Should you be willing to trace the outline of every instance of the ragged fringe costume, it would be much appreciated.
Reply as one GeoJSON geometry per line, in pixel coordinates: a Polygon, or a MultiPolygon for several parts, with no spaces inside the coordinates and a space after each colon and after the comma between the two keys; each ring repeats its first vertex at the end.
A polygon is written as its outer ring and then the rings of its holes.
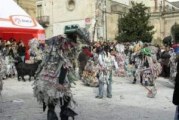
{"type": "Polygon", "coordinates": [[[156,58],[156,56],[151,54],[151,50],[147,48],[142,48],[144,49],[141,49],[140,55],[142,55],[140,59],[137,60],[139,61],[135,63],[139,63],[135,66],[137,66],[136,71],[134,75],[134,79],[133,83],[135,83],[137,79],[140,79],[141,84],[145,86],[145,87],[149,92],[147,96],[153,98],[156,94],[155,81],[161,72],[161,67],[160,62],[159,64],[156,58]],[[147,87],[148,85],[153,86],[151,89],[147,87]]]}
{"type": "Polygon", "coordinates": [[[0,95],[3,88],[3,79],[6,78],[6,71],[5,60],[2,58],[4,58],[0,52],[0,95]]]}
{"type": "Polygon", "coordinates": [[[116,72],[116,75],[119,76],[125,76],[125,61],[126,55],[125,57],[124,50],[125,50],[124,45],[120,44],[118,44],[114,47],[116,47],[116,52],[117,50],[116,56],[116,60],[118,64],[119,68],[116,72]]]}
{"type": "Polygon", "coordinates": [[[85,85],[93,87],[97,87],[98,85],[97,72],[98,70],[96,62],[91,59],[89,60],[88,61],[86,67],[85,65],[85,70],[83,71],[82,80],[83,81],[85,85]]]}
{"type": "Polygon", "coordinates": [[[1,78],[4,79],[6,78],[7,72],[7,68],[4,56],[0,53],[1,54],[0,57],[0,66],[1,78]]]}
{"type": "Polygon", "coordinates": [[[36,60],[42,60],[44,56],[43,51],[44,50],[40,49],[40,43],[37,39],[33,38],[35,39],[31,39],[29,42],[29,47],[30,47],[29,51],[30,57],[30,62],[32,62],[32,63],[36,60]]]}
{"type": "Polygon", "coordinates": [[[11,76],[11,78],[14,74],[15,76],[16,69],[15,71],[14,58],[13,60],[12,56],[6,56],[5,59],[6,71],[7,69],[6,74],[7,76],[11,76]]]}
{"type": "MultiPolygon", "coordinates": [[[[4,65],[5,63],[6,71],[6,77],[11,77],[15,75],[16,69],[15,71],[14,58],[13,60],[14,55],[13,48],[8,47],[4,47],[6,48],[3,48],[2,54],[4,54],[2,56],[5,62],[4,65]]],[[[9,42],[8,46],[10,44],[9,42]]]]}
{"type": "Polygon", "coordinates": [[[174,85],[175,83],[175,79],[177,72],[177,66],[178,62],[177,64],[176,59],[178,59],[179,53],[179,44],[175,44],[171,47],[173,47],[173,51],[169,54],[171,55],[169,65],[170,63],[170,76],[169,81],[173,83],[174,85]]]}
{"type": "Polygon", "coordinates": [[[134,65],[129,63],[129,59],[130,58],[126,57],[124,67],[125,65],[125,77],[132,77],[135,71],[135,66],[134,65]]]}
{"type": "MultiPolygon", "coordinates": [[[[72,93],[70,89],[71,85],[74,81],[78,79],[75,74],[75,70],[73,68],[71,60],[75,58],[76,60],[77,53],[75,52],[78,47],[76,43],[73,39],[74,38],[67,38],[60,35],[51,38],[45,41],[46,43],[45,52],[44,50],[45,56],[42,62],[42,63],[38,69],[36,74],[37,78],[34,83],[34,95],[40,103],[44,104],[43,105],[44,111],[47,105],[48,107],[47,120],[58,120],[58,118],[55,112],[55,107],[56,105],[60,105],[61,109],[60,116],[61,120],[67,120],[71,116],[74,120],[74,116],[78,115],[69,107],[73,104],[71,103],[75,103],[73,99],[72,93]]],[[[77,33],[80,38],[79,40],[84,41],[89,43],[89,39],[87,36],[86,32],[83,31],[83,29],[78,29],[77,33]]]]}
{"type": "Polygon", "coordinates": [[[97,77],[98,75],[99,85],[99,89],[98,87],[99,92],[97,96],[95,97],[98,98],[103,98],[104,92],[104,84],[108,85],[107,86],[107,97],[110,98],[112,97],[112,71],[116,69],[117,71],[118,67],[117,63],[116,61],[114,57],[115,56],[110,55],[110,53],[102,51],[99,55],[98,60],[99,63],[98,64],[99,68],[98,73],[97,77]]]}

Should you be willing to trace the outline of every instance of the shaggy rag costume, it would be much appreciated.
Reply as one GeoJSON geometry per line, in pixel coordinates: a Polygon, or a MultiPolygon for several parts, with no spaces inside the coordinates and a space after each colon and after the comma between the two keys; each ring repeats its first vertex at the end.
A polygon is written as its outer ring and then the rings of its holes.
{"type": "Polygon", "coordinates": [[[124,45],[120,44],[117,44],[115,47],[117,51],[117,53],[115,55],[116,60],[119,67],[120,68],[116,71],[116,75],[119,76],[124,76],[125,74],[125,59],[126,57],[124,53],[125,48],[124,45]]]}
{"type": "Polygon", "coordinates": [[[43,61],[37,72],[37,79],[34,83],[34,94],[38,101],[49,107],[49,109],[48,113],[50,117],[51,113],[55,115],[53,104],[55,106],[56,104],[61,103],[63,103],[59,105],[64,106],[64,103],[67,102],[65,98],[70,98],[68,102],[73,101],[71,92],[70,87],[70,83],[76,80],[74,73],[72,69],[72,65],[70,61],[69,60],[68,55],[69,49],[61,49],[65,42],[66,45],[66,39],[61,36],[58,36],[46,41],[49,49],[46,49],[46,57],[43,61]]]}
{"type": "Polygon", "coordinates": [[[116,72],[116,75],[121,77],[122,76],[126,75],[125,74],[125,55],[122,53],[117,53],[116,56],[116,60],[119,68],[116,72]]]}
{"type": "Polygon", "coordinates": [[[85,65],[85,70],[83,71],[82,80],[83,81],[85,85],[93,87],[97,87],[98,86],[97,71],[98,71],[96,63],[90,59],[87,63],[86,67],[85,65]]]}
{"type": "Polygon", "coordinates": [[[138,62],[135,62],[140,64],[136,64],[137,68],[135,73],[134,75],[134,79],[133,83],[136,83],[136,80],[139,79],[140,79],[140,83],[148,90],[148,92],[147,96],[151,98],[155,97],[155,96],[157,92],[155,85],[155,81],[156,79],[159,75],[161,71],[161,67],[159,63],[157,61],[156,55],[151,53],[151,50],[148,48],[143,48],[143,50],[142,48],[138,57],[141,59],[138,59],[138,62]],[[151,88],[147,87],[148,85],[152,86],[151,88]]]}
{"type": "MultiPolygon", "coordinates": [[[[44,103],[43,104],[44,111],[47,105],[48,107],[48,111],[47,116],[48,120],[58,120],[57,116],[55,112],[55,106],[60,104],[61,110],[60,114],[61,120],[66,120],[70,117],[74,118],[77,114],[70,108],[70,104],[75,103],[70,89],[72,82],[73,84],[76,79],[77,81],[71,59],[72,60],[77,58],[76,57],[77,53],[76,53],[78,46],[75,44],[73,39],[70,39],[59,35],[45,41],[46,43],[46,47],[44,52],[45,54],[42,63],[38,69],[36,74],[37,78],[34,83],[34,95],[40,103],[44,103]]],[[[88,42],[89,45],[89,40],[83,29],[78,29],[77,32],[82,41],[88,42]]]]}
{"type": "Polygon", "coordinates": [[[0,68],[1,78],[4,79],[6,78],[7,72],[7,66],[5,61],[4,56],[0,55],[0,68]]]}
{"type": "Polygon", "coordinates": [[[28,52],[30,56],[30,62],[32,62],[32,63],[37,60],[42,60],[44,56],[42,55],[44,55],[42,49],[41,47],[40,49],[40,42],[36,39],[35,38],[29,41],[29,45],[30,49],[29,48],[28,52]]]}
{"type": "Polygon", "coordinates": [[[6,71],[5,73],[6,69],[5,71],[4,61],[1,55],[0,57],[0,94],[1,96],[1,92],[3,88],[3,77],[6,76],[6,71]]]}
{"type": "Polygon", "coordinates": [[[115,60],[114,56],[111,56],[110,53],[107,53],[103,51],[103,53],[102,51],[99,55],[98,62],[99,60],[99,70],[98,75],[99,85],[99,89],[98,89],[99,91],[98,96],[97,94],[96,98],[103,98],[104,92],[104,84],[108,85],[107,86],[107,97],[110,98],[112,97],[112,71],[114,68],[118,69],[118,66],[116,61],[115,60]]]}

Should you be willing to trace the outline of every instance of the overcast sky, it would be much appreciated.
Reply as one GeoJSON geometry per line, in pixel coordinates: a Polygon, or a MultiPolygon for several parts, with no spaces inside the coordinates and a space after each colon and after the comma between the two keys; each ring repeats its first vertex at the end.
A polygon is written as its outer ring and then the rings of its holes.
{"type": "Polygon", "coordinates": [[[179,0],[169,0],[167,1],[172,2],[179,1],[179,0]]]}

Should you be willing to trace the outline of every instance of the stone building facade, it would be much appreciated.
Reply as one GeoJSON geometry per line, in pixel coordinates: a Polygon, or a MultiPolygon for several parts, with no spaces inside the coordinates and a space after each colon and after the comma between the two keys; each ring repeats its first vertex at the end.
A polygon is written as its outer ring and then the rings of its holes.
{"type": "Polygon", "coordinates": [[[36,0],[14,0],[17,4],[23,8],[29,15],[35,18],[36,16],[36,0]]]}
{"type": "Polygon", "coordinates": [[[179,23],[178,20],[179,22],[179,2],[168,2],[165,0],[134,0],[137,2],[143,2],[146,6],[150,8],[150,10],[149,12],[151,13],[150,24],[154,25],[154,29],[155,33],[154,35],[154,39],[163,39],[165,37],[170,35],[171,33],[171,28],[175,23],[179,23]]]}
{"type": "Polygon", "coordinates": [[[49,24],[45,26],[44,26],[46,30],[46,34],[47,38],[56,35],[65,33],[64,32],[65,26],[72,25],[78,25],[81,27],[85,27],[90,31],[91,39],[92,40],[114,40],[115,36],[116,36],[117,30],[118,19],[120,15],[120,11],[124,9],[118,9],[122,7],[119,6],[121,6],[126,8],[126,5],[118,3],[119,0],[64,0],[36,0],[37,18],[41,18],[41,22],[42,24],[47,23],[48,19],[44,19],[49,17],[49,24]]]}

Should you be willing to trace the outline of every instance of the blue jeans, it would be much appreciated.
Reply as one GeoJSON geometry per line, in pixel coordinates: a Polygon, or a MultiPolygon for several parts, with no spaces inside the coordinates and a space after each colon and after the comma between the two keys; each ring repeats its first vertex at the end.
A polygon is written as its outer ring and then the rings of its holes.
{"type": "Polygon", "coordinates": [[[176,109],[175,116],[174,120],[179,120],[179,106],[177,106],[176,109]]]}
{"type": "Polygon", "coordinates": [[[106,81],[107,87],[107,95],[108,97],[112,97],[112,72],[110,72],[106,75],[104,75],[103,79],[105,80],[99,80],[99,87],[98,88],[99,92],[98,96],[101,97],[103,97],[104,91],[104,85],[106,81]]]}

